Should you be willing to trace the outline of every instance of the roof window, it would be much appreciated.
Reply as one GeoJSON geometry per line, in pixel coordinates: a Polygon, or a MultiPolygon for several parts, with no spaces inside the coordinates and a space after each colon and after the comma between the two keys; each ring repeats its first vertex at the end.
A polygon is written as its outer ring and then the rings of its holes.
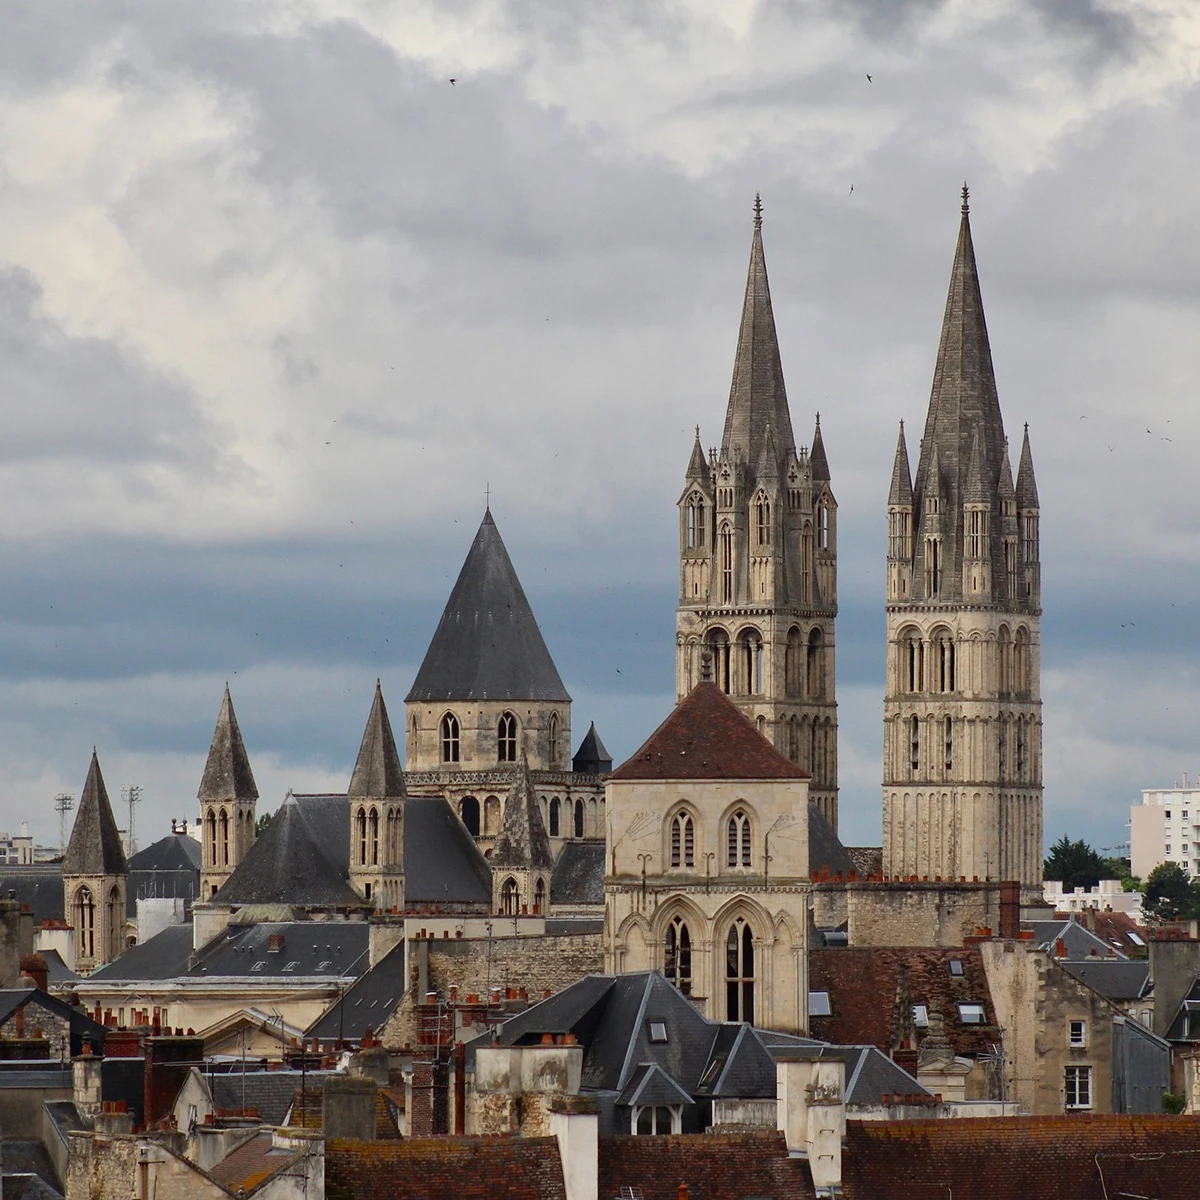
{"type": "Polygon", "coordinates": [[[661,1044],[668,1042],[668,1035],[666,1023],[662,1021],[652,1020],[648,1022],[649,1038],[650,1042],[661,1044]]]}
{"type": "Polygon", "coordinates": [[[259,960],[254,963],[251,968],[251,972],[259,972],[266,966],[266,960],[259,960]]]}
{"type": "Polygon", "coordinates": [[[961,1003],[958,1005],[960,1020],[963,1024],[983,1024],[985,1018],[983,1005],[976,1003],[961,1003]]]}
{"type": "Polygon", "coordinates": [[[952,977],[962,977],[964,974],[964,966],[962,961],[957,959],[953,959],[949,961],[949,972],[952,977]]]}
{"type": "Polygon", "coordinates": [[[822,991],[810,991],[808,998],[808,1011],[810,1017],[825,1017],[831,1015],[831,1006],[829,992],[823,989],[822,991]]]}

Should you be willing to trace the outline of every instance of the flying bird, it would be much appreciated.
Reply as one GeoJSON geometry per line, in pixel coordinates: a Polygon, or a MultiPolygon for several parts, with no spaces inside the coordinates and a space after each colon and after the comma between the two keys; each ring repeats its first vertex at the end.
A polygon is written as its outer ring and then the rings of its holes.
{"type": "Polygon", "coordinates": [[[867,80],[869,83],[873,82],[873,77],[869,74],[866,75],[867,80]]]}
{"type": "Polygon", "coordinates": [[[852,183],[849,190],[849,194],[852,194],[854,190],[854,186],[852,183]]]}
{"type": "Polygon", "coordinates": [[[452,87],[456,85],[456,78],[450,78],[449,81],[452,87]]]}

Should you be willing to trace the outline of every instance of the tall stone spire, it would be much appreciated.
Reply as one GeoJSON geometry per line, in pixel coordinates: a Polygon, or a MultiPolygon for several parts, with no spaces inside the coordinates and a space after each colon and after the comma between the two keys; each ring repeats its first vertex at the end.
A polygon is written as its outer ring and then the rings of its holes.
{"type": "Polygon", "coordinates": [[[911,506],[913,502],[913,493],[910,467],[905,438],[903,421],[901,420],[888,500],[889,506],[911,506]]]}
{"type": "Polygon", "coordinates": [[[831,481],[831,475],[822,435],[820,421],[820,414],[816,413],[816,417],[814,434],[809,456],[813,480],[818,483],[827,483],[831,481]]]}
{"type": "Polygon", "coordinates": [[[690,482],[708,483],[711,473],[709,464],[702,447],[700,437],[699,424],[695,430],[695,439],[685,478],[690,482]]]}
{"type": "Polygon", "coordinates": [[[749,465],[757,464],[767,425],[773,426],[776,446],[783,454],[795,448],[769,287],[761,234],[762,214],[761,199],[756,196],[754,226],[748,274],[722,445],[722,458],[737,458],[749,465]]]}
{"type": "Polygon", "coordinates": [[[352,798],[402,798],[406,795],[404,778],[396,745],[379,681],[377,680],[373,701],[347,794],[352,798]]]}
{"type": "Polygon", "coordinates": [[[62,866],[63,875],[97,876],[126,875],[129,870],[95,749],[94,749],[62,866]]]}
{"type": "Polygon", "coordinates": [[[227,683],[198,792],[201,809],[202,850],[201,899],[211,899],[249,852],[256,838],[256,803],[259,795],[232,702],[227,683]]]}
{"type": "Polygon", "coordinates": [[[1028,425],[1026,423],[1019,462],[1016,485],[1016,498],[1019,509],[1039,509],[1039,503],[1030,444],[1028,425]]]}

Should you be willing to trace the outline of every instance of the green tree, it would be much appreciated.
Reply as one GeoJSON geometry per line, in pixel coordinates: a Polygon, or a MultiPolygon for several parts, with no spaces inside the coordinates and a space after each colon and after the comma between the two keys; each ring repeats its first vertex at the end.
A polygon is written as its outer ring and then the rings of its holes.
{"type": "Polygon", "coordinates": [[[1193,883],[1189,875],[1177,862],[1164,862],[1155,867],[1146,880],[1143,901],[1143,913],[1160,920],[1187,919],[1200,915],[1200,887],[1193,883]]]}
{"type": "Polygon", "coordinates": [[[1091,888],[1096,886],[1103,875],[1105,861],[1092,847],[1082,840],[1072,841],[1065,834],[1051,847],[1049,856],[1045,859],[1043,877],[1047,880],[1061,880],[1065,890],[1070,891],[1077,887],[1091,888]]]}
{"type": "Polygon", "coordinates": [[[256,838],[261,836],[265,833],[271,822],[273,815],[269,812],[265,812],[257,818],[255,825],[255,832],[256,838]]]}

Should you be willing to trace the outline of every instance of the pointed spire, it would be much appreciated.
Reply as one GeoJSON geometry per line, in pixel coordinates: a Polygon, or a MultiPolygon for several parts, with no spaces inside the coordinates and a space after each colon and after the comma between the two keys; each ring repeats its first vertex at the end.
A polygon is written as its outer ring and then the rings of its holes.
{"type": "Polygon", "coordinates": [[[815,430],[809,457],[813,481],[829,483],[831,476],[823,441],[820,423],[819,411],[816,415],[815,430]]]}
{"type": "Polygon", "coordinates": [[[522,751],[515,782],[505,803],[501,827],[490,860],[492,867],[552,869],[553,863],[549,840],[542,817],[540,805],[534,790],[526,754],[522,751]]]}
{"type": "Polygon", "coordinates": [[[981,465],[985,478],[997,479],[1004,445],[1004,435],[969,218],[968,192],[964,184],[959,235],[950,280],[915,488],[918,498],[923,494],[931,456],[936,449],[940,459],[943,492],[951,508],[960,507],[973,438],[978,434],[981,465]]]}
{"type": "Polygon", "coordinates": [[[373,701],[348,790],[348,797],[369,798],[401,798],[406,796],[404,777],[394,737],[382,693],[380,681],[377,679],[373,701]]]}
{"type": "Polygon", "coordinates": [[[1028,428],[1026,423],[1018,469],[1016,485],[1016,498],[1019,509],[1036,509],[1040,507],[1037,493],[1028,428]]]}
{"type": "Polygon", "coordinates": [[[700,482],[707,483],[711,476],[709,464],[700,441],[700,427],[696,424],[695,431],[695,438],[690,460],[687,469],[686,477],[689,482],[700,482]]]}
{"type": "Polygon", "coordinates": [[[1015,492],[1008,450],[1007,438],[1005,441],[997,488],[1000,501],[1015,500],[1015,492]]]}
{"type": "Polygon", "coordinates": [[[490,511],[485,514],[406,701],[410,702],[505,700],[570,701],[490,511]]]}
{"type": "Polygon", "coordinates": [[[576,773],[605,774],[612,770],[613,763],[611,754],[607,751],[597,731],[593,721],[572,760],[572,771],[576,773]]]}
{"type": "Polygon", "coordinates": [[[903,421],[901,420],[888,502],[889,506],[911,506],[913,502],[913,495],[910,466],[907,452],[903,421]]]}
{"type": "Polygon", "coordinates": [[[761,234],[761,200],[756,197],[754,228],[747,281],[722,444],[722,457],[738,456],[749,465],[757,462],[766,425],[773,424],[778,448],[785,454],[795,448],[774,320],[761,234]]]}
{"type": "Polygon", "coordinates": [[[205,801],[256,800],[259,795],[232,703],[229,687],[227,682],[198,793],[198,800],[205,801]]]}
{"type": "Polygon", "coordinates": [[[971,452],[964,484],[963,504],[982,504],[990,502],[991,492],[983,471],[978,432],[976,432],[972,440],[971,452]]]}
{"type": "Polygon", "coordinates": [[[770,422],[768,422],[763,439],[760,453],[756,467],[756,476],[758,484],[762,486],[768,486],[777,485],[780,477],[779,460],[770,422]]]}
{"type": "Polygon", "coordinates": [[[62,864],[62,875],[108,876],[128,874],[128,867],[95,749],[93,750],[88,773],[81,796],[68,846],[62,864]]]}
{"type": "MultiPolygon", "coordinates": [[[[939,499],[944,493],[944,481],[939,454],[939,449],[935,440],[930,452],[922,496],[923,503],[928,493],[939,499]]],[[[923,447],[921,467],[925,466],[925,453],[923,447]]]]}

